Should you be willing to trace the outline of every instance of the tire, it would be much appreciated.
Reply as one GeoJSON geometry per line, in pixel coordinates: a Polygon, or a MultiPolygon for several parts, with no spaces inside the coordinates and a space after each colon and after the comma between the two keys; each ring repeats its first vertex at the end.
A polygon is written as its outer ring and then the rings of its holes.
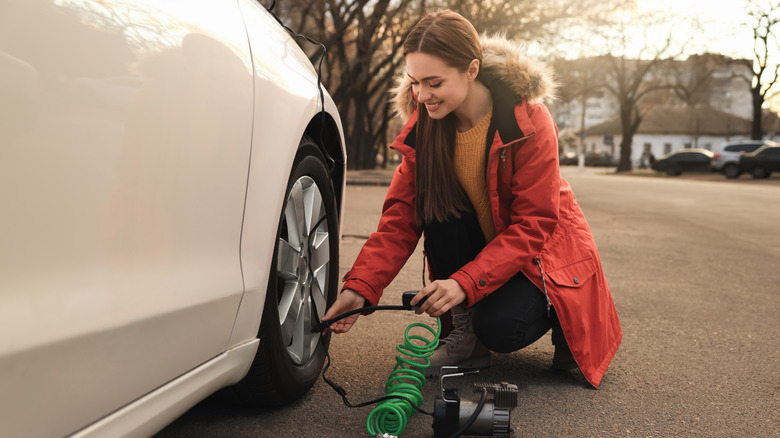
{"type": "Polygon", "coordinates": [[[724,166],[723,171],[724,176],[729,179],[734,179],[739,178],[740,174],[738,166],[734,163],[729,163],[724,166]]]}
{"type": "Polygon", "coordinates": [[[677,176],[681,174],[682,172],[678,165],[671,165],[667,168],[666,172],[668,176],[677,176]]]}
{"type": "Polygon", "coordinates": [[[285,200],[279,221],[272,265],[259,334],[260,344],[257,355],[246,377],[232,388],[240,403],[258,406],[279,406],[295,400],[308,391],[317,379],[322,368],[330,340],[330,333],[324,336],[318,332],[312,333],[312,329],[336,298],[338,281],[339,218],[334,191],[322,155],[312,140],[304,138],[299,147],[285,194],[285,200]],[[323,212],[326,218],[318,225],[323,212]]]}
{"type": "Polygon", "coordinates": [[[769,178],[770,174],[771,173],[764,168],[759,166],[753,169],[751,173],[752,173],[752,177],[755,179],[764,179],[769,178]]]}

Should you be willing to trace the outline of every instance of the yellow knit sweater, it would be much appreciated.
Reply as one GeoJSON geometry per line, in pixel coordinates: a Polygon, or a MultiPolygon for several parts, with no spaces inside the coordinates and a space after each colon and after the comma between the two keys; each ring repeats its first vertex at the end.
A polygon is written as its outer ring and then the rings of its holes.
{"type": "Polygon", "coordinates": [[[486,186],[485,165],[486,154],[485,150],[487,133],[492,115],[492,109],[477,125],[465,132],[456,134],[454,162],[456,174],[461,184],[469,198],[474,208],[481,228],[487,242],[491,241],[496,235],[486,186]]]}

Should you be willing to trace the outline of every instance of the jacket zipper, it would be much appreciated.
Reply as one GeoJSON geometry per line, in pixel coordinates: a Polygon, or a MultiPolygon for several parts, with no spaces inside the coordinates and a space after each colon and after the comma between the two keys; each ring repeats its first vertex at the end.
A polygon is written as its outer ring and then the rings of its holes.
{"type": "MultiPolygon", "coordinates": [[[[490,164],[495,153],[488,153],[488,160],[486,164],[486,170],[485,177],[488,189],[490,186],[490,164]]],[[[506,150],[511,145],[505,145],[500,148],[501,149],[500,154],[500,158],[502,162],[502,168],[506,169],[505,168],[506,158],[506,150]]]]}
{"type": "MultiPolygon", "coordinates": [[[[487,157],[485,177],[486,186],[489,190],[491,186],[491,176],[490,172],[492,160],[494,155],[495,155],[491,149],[491,145],[492,144],[488,143],[487,152],[487,157]]],[[[502,169],[505,169],[506,159],[506,149],[514,144],[528,139],[535,135],[534,132],[519,139],[515,140],[500,147],[501,151],[500,153],[500,157],[502,161],[502,169]]],[[[493,207],[491,201],[491,212],[493,207]]],[[[496,186],[497,182],[498,178],[496,178],[496,186]]]]}
{"type": "MultiPolygon", "coordinates": [[[[534,136],[535,132],[525,136],[519,139],[512,141],[509,143],[502,146],[501,147],[500,157],[502,162],[502,168],[505,169],[506,159],[506,149],[512,145],[517,143],[528,139],[534,136]]],[[[488,171],[490,168],[490,162],[493,155],[489,150],[488,155],[488,161],[486,167],[488,171]]],[[[489,172],[486,172],[486,178],[489,183],[489,172]]],[[[490,149],[490,145],[488,143],[488,149],[490,149]]]]}
{"type": "Polygon", "coordinates": [[[538,265],[540,272],[542,281],[543,291],[546,300],[546,304],[548,317],[550,317],[550,313],[551,303],[546,286],[545,276],[543,270],[541,263],[541,259],[538,255],[532,260],[538,265]]]}

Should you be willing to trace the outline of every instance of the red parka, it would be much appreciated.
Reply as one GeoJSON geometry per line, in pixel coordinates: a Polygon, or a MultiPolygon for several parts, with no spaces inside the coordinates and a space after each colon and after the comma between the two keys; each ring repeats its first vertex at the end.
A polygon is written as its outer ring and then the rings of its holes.
{"type": "MultiPolygon", "coordinates": [[[[467,292],[466,307],[473,306],[520,271],[544,292],[559,318],[565,338],[579,367],[588,381],[597,388],[618,347],[622,334],[616,311],[591,231],[570,187],[559,174],[557,128],[547,108],[540,102],[551,92],[553,84],[543,66],[532,63],[512,44],[502,38],[483,38],[483,63],[479,78],[491,91],[494,100],[493,117],[488,137],[486,182],[497,236],[473,260],[451,276],[467,292]]],[[[387,194],[378,228],[365,243],[352,268],[344,277],[344,288],[352,289],[376,306],[385,287],[392,281],[416,247],[423,230],[415,220],[415,147],[416,114],[409,84],[402,80],[397,90],[396,104],[408,121],[391,147],[403,154],[402,162],[396,170],[387,194]]]]}

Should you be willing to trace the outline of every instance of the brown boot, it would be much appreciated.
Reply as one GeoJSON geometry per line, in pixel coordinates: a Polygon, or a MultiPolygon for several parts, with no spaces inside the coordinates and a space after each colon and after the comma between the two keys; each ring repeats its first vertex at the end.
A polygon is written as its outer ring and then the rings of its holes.
{"type": "Polygon", "coordinates": [[[439,346],[430,357],[431,365],[425,371],[426,377],[438,377],[441,366],[457,366],[482,369],[490,366],[491,358],[491,353],[489,349],[479,342],[473,329],[472,316],[472,311],[457,306],[452,309],[452,331],[447,337],[441,340],[439,346]]]}

